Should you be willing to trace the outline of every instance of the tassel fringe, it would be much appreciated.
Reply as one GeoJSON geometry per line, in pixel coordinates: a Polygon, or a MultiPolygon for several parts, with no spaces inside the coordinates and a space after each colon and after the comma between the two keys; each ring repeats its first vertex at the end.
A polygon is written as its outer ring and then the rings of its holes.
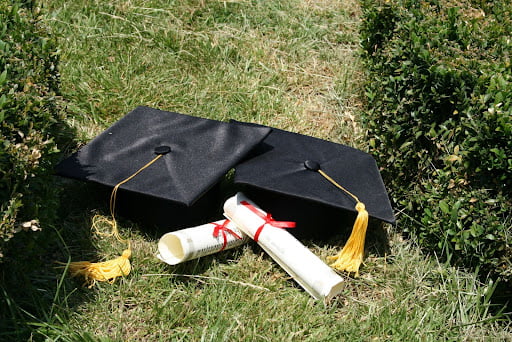
{"type": "Polygon", "coordinates": [[[114,259],[102,262],[94,263],[87,261],[71,262],[69,265],[69,271],[72,277],[80,276],[84,277],[87,284],[89,284],[89,288],[93,286],[98,281],[106,281],[110,283],[113,283],[117,277],[126,276],[131,272],[131,266],[129,258],[131,257],[131,249],[125,249],[121,256],[114,259]]]}

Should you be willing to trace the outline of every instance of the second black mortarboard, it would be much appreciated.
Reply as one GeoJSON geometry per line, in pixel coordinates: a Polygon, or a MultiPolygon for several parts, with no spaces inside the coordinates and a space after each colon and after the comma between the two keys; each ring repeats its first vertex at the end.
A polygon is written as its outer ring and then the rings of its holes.
{"type": "MultiPolygon", "coordinates": [[[[57,174],[67,177],[101,184],[111,189],[123,181],[119,187],[118,206],[121,212],[132,212],[139,208],[144,208],[142,215],[154,218],[167,215],[163,222],[157,220],[155,224],[177,228],[190,223],[182,219],[179,225],[172,224],[187,215],[187,210],[196,206],[206,209],[222,205],[212,202],[215,196],[207,196],[210,190],[216,186],[226,173],[233,167],[270,132],[270,128],[244,126],[145,107],[139,107],[129,113],[71,156],[61,162],[57,167],[57,174]],[[156,213],[156,210],[166,211],[167,203],[179,209],[172,212],[156,213]],[[130,209],[123,210],[123,204],[130,209]],[[134,176],[143,166],[147,166],[134,176]]],[[[196,209],[187,216],[199,216],[196,209]]]]}
{"type": "MultiPolygon", "coordinates": [[[[296,235],[319,238],[318,234],[331,235],[339,230],[339,225],[344,221],[356,222],[352,234],[357,226],[368,220],[368,216],[389,223],[395,223],[393,211],[383,182],[376,163],[372,156],[362,151],[343,145],[320,139],[274,128],[248,159],[236,166],[234,182],[245,186],[243,191],[264,209],[269,212],[278,220],[291,220],[297,222],[296,235]]],[[[237,123],[242,126],[262,126],[246,123],[237,123]]],[[[364,248],[364,236],[366,232],[366,222],[362,236],[362,242],[364,248]]],[[[358,264],[354,272],[360,267],[358,264]]]]}

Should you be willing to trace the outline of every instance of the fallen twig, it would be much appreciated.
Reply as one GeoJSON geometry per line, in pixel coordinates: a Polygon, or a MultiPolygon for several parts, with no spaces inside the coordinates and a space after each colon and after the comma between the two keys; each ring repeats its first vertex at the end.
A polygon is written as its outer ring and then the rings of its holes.
{"type": "Polygon", "coordinates": [[[206,279],[222,281],[231,283],[239,285],[246,286],[257,289],[266,291],[270,291],[270,289],[252,284],[244,282],[227,279],[215,277],[195,275],[181,274],[169,273],[171,274],[144,274],[141,276],[167,276],[186,277],[196,279],[206,279]]]}

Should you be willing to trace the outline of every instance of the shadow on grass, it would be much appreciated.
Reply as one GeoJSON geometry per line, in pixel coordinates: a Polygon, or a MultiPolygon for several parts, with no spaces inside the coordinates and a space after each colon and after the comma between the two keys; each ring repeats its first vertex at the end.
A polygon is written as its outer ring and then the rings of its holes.
{"type": "Polygon", "coordinates": [[[65,273],[65,264],[73,258],[83,256],[91,256],[95,254],[95,248],[91,242],[88,223],[91,217],[90,203],[94,203],[93,194],[84,193],[84,187],[80,184],[62,183],[56,180],[56,186],[61,186],[61,204],[58,214],[59,221],[51,225],[40,222],[43,230],[39,232],[19,232],[9,243],[6,254],[0,269],[1,305],[4,309],[0,315],[0,340],[26,340],[34,335],[34,328],[53,324],[59,319],[63,319],[77,305],[85,298],[77,293],[77,281],[69,278],[65,273]],[[57,263],[63,262],[64,266],[57,263]]]}

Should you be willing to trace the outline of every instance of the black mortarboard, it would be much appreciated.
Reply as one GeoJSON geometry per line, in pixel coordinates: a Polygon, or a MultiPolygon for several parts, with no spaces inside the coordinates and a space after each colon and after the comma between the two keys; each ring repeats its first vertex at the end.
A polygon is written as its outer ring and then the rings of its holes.
{"type": "MultiPolygon", "coordinates": [[[[243,185],[243,191],[266,211],[270,213],[278,220],[291,220],[297,222],[297,227],[292,233],[301,237],[325,238],[339,231],[340,224],[344,222],[351,224],[356,216],[356,202],[352,196],[340,189],[319,173],[318,168],[349,192],[356,196],[365,205],[370,217],[389,223],[395,223],[393,211],[384,185],[374,158],[365,152],[350,147],[313,137],[272,128],[272,131],[252,153],[251,157],[236,166],[234,183],[243,185]]],[[[237,123],[241,126],[262,126],[248,123],[237,123]]]]}
{"type": "Polygon", "coordinates": [[[138,107],[118,121],[78,151],[57,166],[57,175],[99,183],[111,189],[134,174],[157,156],[161,157],[132,178],[121,185],[117,206],[122,214],[128,213],[130,218],[134,216],[143,217],[144,221],[169,228],[173,227],[177,228],[196,222],[188,222],[188,218],[202,219],[202,211],[218,210],[222,205],[213,201],[218,199],[211,191],[224,175],[270,132],[270,128],[244,126],[144,107],[138,107]]]}

